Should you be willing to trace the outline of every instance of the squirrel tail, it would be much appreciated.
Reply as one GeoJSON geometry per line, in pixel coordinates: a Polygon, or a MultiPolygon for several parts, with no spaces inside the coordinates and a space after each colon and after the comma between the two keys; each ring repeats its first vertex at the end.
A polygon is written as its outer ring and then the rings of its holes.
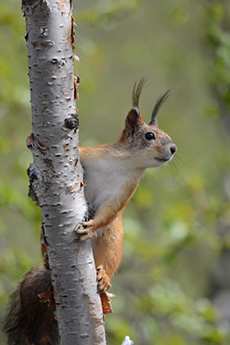
{"type": "MultiPolygon", "coordinates": [[[[8,345],[58,345],[59,341],[59,338],[57,322],[54,315],[55,309],[50,302],[50,306],[45,303],[41,303],[41,297],[42,295],[46,296],[52,288],[50,271],[43,266],[37,267],[28,272],[16,291],[11,297],[10,308],[5,320],[4,327],[4,332],[8,334],[8,345]]],[[[44,299],[45,302],[50,300],[49,299],[44,299]]]]}

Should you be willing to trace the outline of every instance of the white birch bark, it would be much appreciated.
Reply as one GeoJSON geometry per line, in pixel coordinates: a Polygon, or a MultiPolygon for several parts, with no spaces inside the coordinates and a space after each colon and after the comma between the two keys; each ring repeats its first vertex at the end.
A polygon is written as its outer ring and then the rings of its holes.
{"type": "Polygon", "coordinates": [[[27,31],[26,40],[27,38],[33,128],[31,135],[28,139],[28,144],[32,150],[34,161],[29,170],[31,188],[41,209],[43,224],[48,247],[49,264],[52,272],[52,280],[56,305],[60,339],[61,345],[91,344],[105,344],[104,324],[99,296],[96,292],[96,275],[90,240],[82,243],[77,241],[73,231],[82,223],[87,208],[84,199],[82,184],[83,180],[83,174],[78,155],[78,117],[74,99],[72,40],[73,28],[71,1],[65,0],[23,0],[22,9],[26,17],[27,31]]]}

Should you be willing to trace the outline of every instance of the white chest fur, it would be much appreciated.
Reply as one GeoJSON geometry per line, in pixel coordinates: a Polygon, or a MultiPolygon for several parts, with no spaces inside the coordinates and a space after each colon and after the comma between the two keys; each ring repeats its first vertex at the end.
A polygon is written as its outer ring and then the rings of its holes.
{"type": "Polygon", "coordinates": [[[88,202],[93,204],[97,212],[99,208],[103,207],[106,202],[113,197],[118,194],[121,189],[131,177],[134,173],[132,169],[127,169],[127,164],[121,164],[121,162],[115,158],[108,158],[110,159],[100,160],[92,163],[84,161],[82,163],[85,170],[85,182],[87,185],[85,188],[85,195],[88,202]]]}

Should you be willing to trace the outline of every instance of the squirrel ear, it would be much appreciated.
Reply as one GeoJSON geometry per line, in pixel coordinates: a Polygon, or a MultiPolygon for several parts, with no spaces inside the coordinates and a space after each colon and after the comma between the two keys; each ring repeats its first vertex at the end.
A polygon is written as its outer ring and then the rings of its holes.
{"type": "Polygon", "coordinates": [[[133,107],[129,112],[127,115],[125,120],[126,128],[130,129],[135,130],[135,128],[140,127],[138,126],[144,122],[139,109],[137,107],[133,107]]]}
{"type": "Polygon", "coordinates": [[[169,93],[170,90],[167,91],[167,92],[160,97],[157,101],[155,105],[152,113],[151,120],[149,123],[149,125],[154,125],[152,126],[158,127],[157,120],[157,115],[160,108],[165,101],[168,97],[169,93]]]}
{"type": "Polygon", "coordinates": [[[140,124],[144,123],[144,122],[139,109],[139,100],[141,92],[145,83],[145,79],[144,77],[139,81],[138,85],[137,83],[134,84],[132,96],[133,107],[129,112],[126,117],[125,123],[127,129],[131,129],[132,131],[136,128],[139,127],[140,124]]]}

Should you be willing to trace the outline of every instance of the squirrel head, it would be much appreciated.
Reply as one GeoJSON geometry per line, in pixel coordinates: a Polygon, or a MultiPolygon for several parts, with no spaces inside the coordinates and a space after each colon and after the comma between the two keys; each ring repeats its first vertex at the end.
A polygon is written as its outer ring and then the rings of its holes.
{"type": "Polygon", "coordinates": [[[137,85],[135,82],[132,95],[133,107],[128,113],[125,120],[125,127],[118,142],[119,145],[129,153],[129,156],[137,166],[145,168],[150,167],[157,167],[172,159],[177,149],[171,138],[164,132],[158,128],[157,117],[158,111],[169,95],[169,91],[162,95],[157,101],[152,112],[150,121],[147,125],[143,119],[139,107],[139,98],[145,82],[143,77],[137,85]]]}

